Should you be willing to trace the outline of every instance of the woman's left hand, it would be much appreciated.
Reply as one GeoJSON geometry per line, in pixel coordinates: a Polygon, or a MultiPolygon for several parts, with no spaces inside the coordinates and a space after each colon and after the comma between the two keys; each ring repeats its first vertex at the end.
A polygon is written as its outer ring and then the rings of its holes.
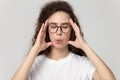
{"type": "Polygon", "coordinates": [[[113,73],[108,67],[97,55],[93,50],[89,47],[81,34],[79,27],[78,27],[75,22],[74,24],[72,20],[70,20],[70,24],[71,24],[73,29],[75,33],[76,38],[75,41],[68,41],[68,44],[70,44],[77,48],[79,48],[83,50],[89,59],[95,67],[96,68],[96,72],[94,72],[93,79],[100,80],[100,79],[105,80],[116,80],[114,74],[113,73]]]}
{"type": "Polygon", "coordinates": [[[83,38],[82,33],[81,35],[80,29],[77,25],[77,24],[72,21],[72,19],[70,19],[70,23],[75,33],[76,38],[75,41],[68,41],[68,44],[70,44],[77,48],[83,49],[83,48],[86,43],[86,42],[83,38]]]}

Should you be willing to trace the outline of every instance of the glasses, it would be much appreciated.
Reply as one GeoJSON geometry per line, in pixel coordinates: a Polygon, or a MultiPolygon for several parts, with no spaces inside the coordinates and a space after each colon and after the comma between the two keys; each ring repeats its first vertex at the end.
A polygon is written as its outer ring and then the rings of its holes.
{"type": "Polygon", "coordinates": [[[60,28],[60,29],[63,33],[67,33],[70,32],[71,28],[71,25],[67,23],[60,25],[62,26],[57,26],[57,24],[55,23],[51,23],[50,25],[49,23],[48,29],[50,32],[55,33],[59,30],[57,29],[60,28]]]}

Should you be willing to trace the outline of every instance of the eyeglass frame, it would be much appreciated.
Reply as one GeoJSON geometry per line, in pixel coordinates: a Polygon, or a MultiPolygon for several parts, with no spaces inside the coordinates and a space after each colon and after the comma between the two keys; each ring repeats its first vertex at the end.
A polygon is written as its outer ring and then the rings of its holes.
{"type": "Polygon", "coordinates": [[[55,23],[50,23],[48,26],[48,31],[49,31],[52,33],[56,33],[58,30],[59,27],[60,29],[63,33],[67,33],[71,31],[72,30],[72,26],[68,23],[63,23],[59,26],[55,23]],[[62,27],[62,26],[66,24],[69,25],[70,29],[68,32],[63,32],[62,27]],[[57,28],[55,32],[52,32],[49,30],[49,25],[52,25],[50,24],[54,24],[57,28]]]}

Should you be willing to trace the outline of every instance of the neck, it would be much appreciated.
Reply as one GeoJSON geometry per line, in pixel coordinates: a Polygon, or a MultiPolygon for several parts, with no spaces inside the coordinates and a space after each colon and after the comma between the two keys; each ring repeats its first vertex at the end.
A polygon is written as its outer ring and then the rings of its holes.
{"type": "Polygon", "coordinates": [[[59,60],[66,57],[69,53],[68,47],[63,49],[58,49],[54,47],[51,47],[51,49],[50,53],[46,54],[47,57],[51,59],[58,60],[59,60]]]}

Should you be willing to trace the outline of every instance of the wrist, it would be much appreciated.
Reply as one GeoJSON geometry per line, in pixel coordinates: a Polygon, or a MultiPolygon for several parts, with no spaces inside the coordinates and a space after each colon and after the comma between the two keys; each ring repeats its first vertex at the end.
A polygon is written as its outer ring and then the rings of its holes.
{"type": "Polygon", "coordinates": [[[41,50],[39,49],[35,46],[33,46],[30,51],[31,52],[34,54],[35,54],[36,57],[38,54],[41,50]]]}
{"type": "Polygon", "coordinates": [[[81,47],[81,48],[84,52],[88,47],[89,49],[89,45],[87,43],[83,43],[81,47]]]}

